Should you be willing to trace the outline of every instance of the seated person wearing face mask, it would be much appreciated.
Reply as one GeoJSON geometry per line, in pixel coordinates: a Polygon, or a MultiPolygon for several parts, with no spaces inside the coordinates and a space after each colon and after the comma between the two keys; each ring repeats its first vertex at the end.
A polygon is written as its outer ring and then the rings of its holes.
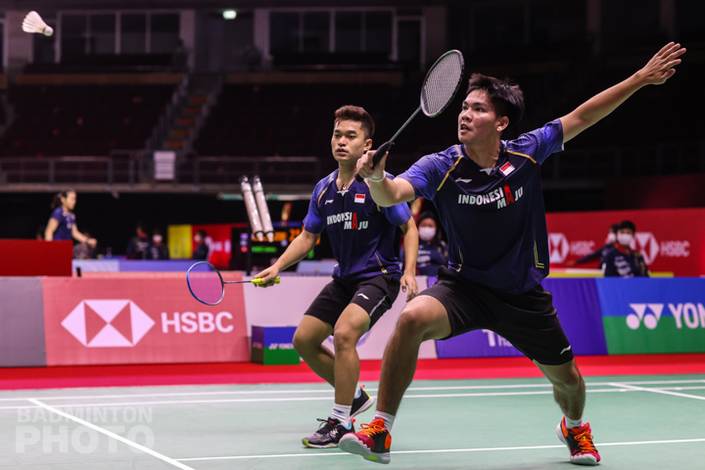
{"type": "Polygon", "coordinates": [[[419,234],[419,244],[417,264],[417,275],[437,276],[439,268],[447,265],[447,245],[440,239],[437,222],[433,214],[429,212],[425,212],[420,215],[418,228],[419,234]]]}
{"type": "Polygon", "coordinates": [[[633,222],[626,220],[619,224],[616,235],[616,241],[605,254],[603,259],[604,265],[604,277],[648,277],[649,273],[643,256],[638,252],[632,249],[632,245],[636,228],[633,222]]]}

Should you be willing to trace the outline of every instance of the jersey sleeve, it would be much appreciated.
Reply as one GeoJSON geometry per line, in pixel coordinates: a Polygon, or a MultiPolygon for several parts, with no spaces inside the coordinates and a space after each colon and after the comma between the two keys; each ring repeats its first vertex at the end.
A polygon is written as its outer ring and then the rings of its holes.
{"type": "Polygon", "coordinates": [[[311,197],[307,213],[304,219],[303,225],[306,231],[317,234],[322,232],[324,227],[323,220],[318,203],[318,198],[319,198],[321,189],[320,184],[315,187],[311,197]]]}
{"type": "Polygon", "coordinates": [[[57,207],[57,208],[53,210],[51,214],[51,218],[56,220],[60,223],[63,217],[63,211],[61,207],[57,207]]]}
{"type": "Polygon", "coordinates": [[[563,150],[563,130],[559,118],[546,124],[542,127],[526,133],[522,134],[511,142],[511,149],[531,156],[540,165],[552,154],[563,150]]]}
{"type": "Polygon", "coordinates": [[[403,173],[396,177],[401,178],[409,182],[414,189],[416,196],[431,200],[435,197],[436,190],[440,185],[445,175],[445,171],[442,164],[442,161],[438,154],[430,154],[421,158],[403,173]]]}
{"type": "Polygon", "coordinates": [[[408,205],[405,203],[401,203],[396,205],[382,208],[382,209],[387,220],[393,225],[397,226],[405,224],[411,216],[411,212],[408,205]]]}

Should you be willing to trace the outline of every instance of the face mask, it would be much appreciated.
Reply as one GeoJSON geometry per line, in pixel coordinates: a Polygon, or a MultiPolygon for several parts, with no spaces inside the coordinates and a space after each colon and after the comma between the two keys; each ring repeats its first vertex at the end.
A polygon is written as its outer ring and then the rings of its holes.
{"type": "Polygon", "coordinates": [[[610,232],[607,237],[606,239],[606,243],[609,244],[611,244],[615,242],[616,240],[616,234],[612,232],[610,232]]]}
{"type": "Polygon", "coordinates": [[[433,239],[436,233],[436,229],[433,227],[429,227],[425,226],[423,227],[419,227],[419,238],[424,241],[429,241],[433,239]]]}
{"type": "Polygon", "coordinates": [[[633,236],[630,234],[622,233],[618,233],[617,235],[617,239],[618,243],[624,246],[630,246],[633,240],[633,236]]]}
{"type": "Polygon", "coordinates": [[[163,238],[162,237],[161,235],[154,235],[153,238],[153,242],[156,243],[161,243],[163,238]]]}

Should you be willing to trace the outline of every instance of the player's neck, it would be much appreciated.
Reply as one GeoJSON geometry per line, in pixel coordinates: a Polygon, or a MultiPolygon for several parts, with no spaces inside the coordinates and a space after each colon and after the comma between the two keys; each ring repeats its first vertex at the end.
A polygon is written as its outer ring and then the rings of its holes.
{"type": "Polygon", "coordinates": [[[355,166],[351,166],[339,164],[338,173],[336,183],[338,189],[347,189],[351,185],[355,175],[355,166]]]}
{"type": "Polygon", "coordinates": [[[464,148],[466,153],[472,161],[473,161],[481,168],[493,168],[497,163],[499,157],[500,147],[500,139],[493,140],[485,142],[481,142],[470,144],[464,144],[464,148]]]}

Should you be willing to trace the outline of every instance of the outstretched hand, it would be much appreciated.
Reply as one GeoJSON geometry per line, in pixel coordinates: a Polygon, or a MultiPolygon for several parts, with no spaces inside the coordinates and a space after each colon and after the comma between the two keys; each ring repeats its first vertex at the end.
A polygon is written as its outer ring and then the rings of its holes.
{"type": "Polygon", "coordinates": [[[261,280],[260,282],[254,283],[255,287],[262,287],[264,288],[272,286],[276,283],[276,279],[279,273],[279,269],[275,266],[271,266],[266,269],[255,275],[253,279],[261,280]]]}
{"type": "Polygon", "coordinates": [[[381,181],[384,177],[385,173],[384,172],[388,151],[383,157],[373,168],[373,158],[376,150],[369,150],[356,162],[356,171],[359,176],[363,178],[370,178],[374,181],[381,181]]]}
{"type": "Polygon", "coordinates": [[[636,73],[637,77],[642,81],[644,85],[659,85],[665,83],[668,79],[674,75],[676,71],[675,67],[682,62],[680,57],[684,55],[687,50],[678,43],[669,42],[649,60],[645,66],[636,73]]]}

